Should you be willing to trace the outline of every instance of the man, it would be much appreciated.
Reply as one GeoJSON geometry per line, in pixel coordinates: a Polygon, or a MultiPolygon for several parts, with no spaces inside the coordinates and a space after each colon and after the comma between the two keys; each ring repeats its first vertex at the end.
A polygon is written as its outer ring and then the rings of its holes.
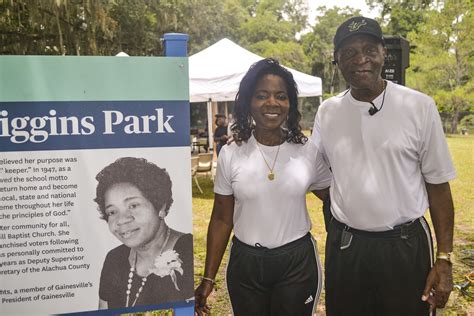
{"type": "Polygon", "coordinates": [[[341,23],[334,38],[334,59],[348,84],[348,90],[325,101],[320,107],[316,116],[313,137],[334,173],[330,191],[331,203],[331,215],[326,245],[326,306],[328,315],[427,315],[436,308],[444,307],[452,288],[452,269],[451,262],[454,214],[449,182],[456,177],[448,150],[436,105],[431,98],[417,91],[383,80],[381,73],[387,51],[380,26],[374,19],[355,17],[341,23]],[[437,243],[437,255],[433,254],[430,230],[423,215],[429,206],[437,243]]]}
{"type": "Polygon", "coordinates": [[[222,114],[216,114],[215,116],[216,120],[215,123],[217,127],[216,128],[214,132],[214,140],[216,143],[216,148],[217,156],[219,156],[220,151],[222,147],[223,146],[227,143],[228,137],[227,133],[226,116],[222,114]]]}

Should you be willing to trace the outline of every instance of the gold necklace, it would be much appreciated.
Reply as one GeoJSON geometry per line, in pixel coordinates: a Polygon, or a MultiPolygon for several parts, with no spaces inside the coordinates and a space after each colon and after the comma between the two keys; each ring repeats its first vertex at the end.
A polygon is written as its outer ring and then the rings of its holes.
{"type": "Polygon", "coordinates": [[[265,158],[264,154],[263,153],[257,140],[255,139],[257,146],[262,157],[266,165],[269,170],[269,172],[267,176],[270,181],[272,181],[275,179],[275,175],[273,171],[275,166],[276,161],[279,153],[280,146],[281,144],[278,145],[277,151],[271,168],[270,167],[270,166],[265,158]]]}

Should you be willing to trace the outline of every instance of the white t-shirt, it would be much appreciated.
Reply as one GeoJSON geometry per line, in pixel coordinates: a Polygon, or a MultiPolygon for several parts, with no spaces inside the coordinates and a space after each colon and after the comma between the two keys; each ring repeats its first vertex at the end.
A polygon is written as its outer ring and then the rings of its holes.
{"type": "MultiPolygon", "coordinates": [[[[312,137],[333,171],[333,180],[330,191],[333,215],[337,220],[357,229],[372,231],[382,231],[391,229],[396,225],[421,217],[428,207],[428,201],[425,182],[436,184],[443,183],[455,178],[455,172],[447,146],[440,119],[435,103],[431,98],[416,91],[388,81],[383,108],[372,117],[368,113],[371,104],[353,99],[350,91],[331,98],[322,103],[317,113],[312,137]]],[[[380,109],[383,97],[383,93],[372,102],[380,109]]]]}
{"type": "Polygon", "coordinates": [[[323,189],[329,187],[331,180],[331,174],[316,147],[309,139],[305,145],[284,142],[281,146],[273,170],[275,178],[272,182],[267,178],[269,170],[262,156],[262,153],[271,168],[279,146],[267,146],[259,144],[261,153],[257,146],[256,140],[253,135],[247,142],[243,142],[240,146],[234,143],[223,147],[218,158],[217,170],[214,188],[215,193],[223,195],[234,195],[235,201],[233,222],[235,236],[242,242],[253,246],[257,243],[268,248],[274,248],[295,240],[307,234],[311,228],[311,224],[306,205],[306,193],[311,190],[323,189]]]}

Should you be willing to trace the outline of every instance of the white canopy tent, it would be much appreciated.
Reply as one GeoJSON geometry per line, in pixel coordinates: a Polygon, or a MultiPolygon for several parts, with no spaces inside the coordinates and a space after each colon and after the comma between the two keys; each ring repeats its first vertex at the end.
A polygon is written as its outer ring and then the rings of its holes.
{"type": "MultiPolygon", "coordinates": [[[[213,101],[234,101],[241,80],[252,64],[264,58],[243,48],[226,38],[224,38],[213,45],[191,56],[189,60],[190,98],[190,102],[206,102],[210,99],[213,101]]],[[[322,82],[321,78],[308,75],[290,68],[286,67],[293,75],[298,85],[299,93],[299,97],[322,96],[322,82]]]]}
{"type": "MultiPolygon", "coordinates": [[[[209,143],[212,147],[212,119],[211,101],[234,101],[241,80],[251,65],[264,58],[243,48],[226,38],[224,38],[213,45],[189,57],[189,74],[190,102],[208,102],[207,112],[208,120],[209,143]]],[[[322,81],[320,77],[311,76],[287,67],[286,68],[292,73],[294,78],[297,83],[300,97],[318,96],[322,96],[322,81]]]]}

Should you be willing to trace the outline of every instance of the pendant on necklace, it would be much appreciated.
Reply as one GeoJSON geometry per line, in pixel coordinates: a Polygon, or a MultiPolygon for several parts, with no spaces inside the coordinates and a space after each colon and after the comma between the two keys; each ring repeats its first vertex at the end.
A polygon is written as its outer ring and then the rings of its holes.
{"type": "Polygon", "coordinates": [[[270,181],[274,180],[275,176],[273,172],[271,170],[268,174],[268,178],[270,181]]]}

